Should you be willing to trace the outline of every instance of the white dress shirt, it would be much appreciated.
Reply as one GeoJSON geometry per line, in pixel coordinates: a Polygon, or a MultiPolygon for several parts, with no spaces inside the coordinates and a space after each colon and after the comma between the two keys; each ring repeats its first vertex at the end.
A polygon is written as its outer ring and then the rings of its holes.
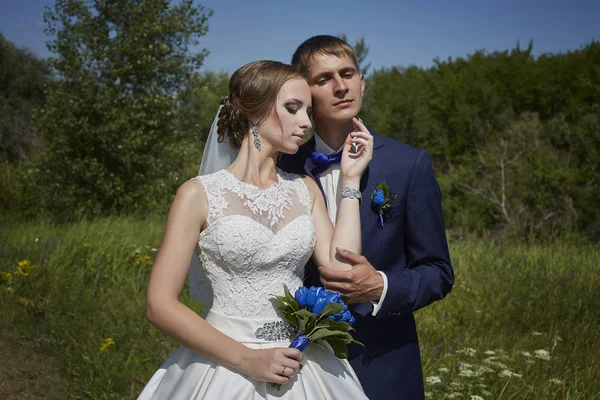
{"type": "MultiPolygon", "coordinates": [[[[340,164],[332,164],[330,167],[318,175],[318,178],[324,191],[328,214],[331,221],[334,226],[336,221],[337,213],[340,204],[342,187],[341,170],[340,164]]],[[[334,154],[342,150],[343,146],[336,151],[327,145],[319,136],[316,132],[314,132],[315,140],[315,151],[330,155],[334,154]]],[[[386,274],[381,271],[376,271],[382,276],[384,285],[382,293],[378,302],[372,301],[373,307],[372,315],[375,316],[383,303],[388,289],[388,282],[386,274]]]]}

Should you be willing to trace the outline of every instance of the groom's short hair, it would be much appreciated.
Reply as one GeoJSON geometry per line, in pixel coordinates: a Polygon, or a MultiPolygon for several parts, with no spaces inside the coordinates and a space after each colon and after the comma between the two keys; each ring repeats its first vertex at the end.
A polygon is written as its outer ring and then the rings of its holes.
{"type": "Polygon", "coordinates": [[[349,44],[343,40],[337,37],[329,35],[318,35],[310,38],[303,42],[296,50],[293,55],[291,65],[305,77],[307,77],[311,61],[315,54],[332,55],[340,58],[347,56],[353,61],[358,71],[358,64],[355,52],[349,44]]]}

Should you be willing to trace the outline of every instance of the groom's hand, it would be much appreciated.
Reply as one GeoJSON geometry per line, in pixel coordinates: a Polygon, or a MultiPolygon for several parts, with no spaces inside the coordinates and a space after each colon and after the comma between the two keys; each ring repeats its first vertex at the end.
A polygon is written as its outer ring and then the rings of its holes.
{"type": "Polygon", "coordinates": [[[323,285],[326,289],[339,292],[345,302],[349,304],[366,302],[371,301],[379,301],[384,287],[383,278],[364,256],[358,255],[350,251],[337,248],[337,252],[338,256],[346,260],[352,264],[352,268],[346,271],[334,270],[324,267],[319,267],[320,278],[323,285]]]}

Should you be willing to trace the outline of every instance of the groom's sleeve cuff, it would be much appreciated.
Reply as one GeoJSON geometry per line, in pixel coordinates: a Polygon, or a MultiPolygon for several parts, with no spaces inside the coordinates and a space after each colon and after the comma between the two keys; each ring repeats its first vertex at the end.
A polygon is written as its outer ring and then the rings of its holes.
{"type": "Polygon", "coordinates": [[[376,316],[382,305],[385,299],[387,293],[388,287],[388,281],[387,277],[385,273],[381,271],[376,271],[382,276],[383,280],[383,288],[382,293],[378,302],[372,301],[373,306],[373,310],[371,314],[374,316],[376,316]]]}

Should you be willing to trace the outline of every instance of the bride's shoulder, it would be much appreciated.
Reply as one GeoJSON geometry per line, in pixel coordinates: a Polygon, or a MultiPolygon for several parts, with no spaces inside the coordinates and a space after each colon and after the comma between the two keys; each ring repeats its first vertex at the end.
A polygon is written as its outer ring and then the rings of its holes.
{"type": "Polygon", "coordinates": [[[215,172],[209,173],[211,174],[197,175],[189,180],[193,180],[203,182],[207,182],[213,180],[218,179],[228,171],[226,169],[222,169],[215,172]]]}
{"type": "Polygon", "coordinates": [[[217,188],[220,188],[225,185],[228,180],[228,172],[224,169],[208,174],[200,175],[192,178],[187,182],[195,182],[201,184],[205,191],[213,191],[217,188]]]}
{"type": "Polygon", "coordinates": [[[206,198],[205,191],[205,187],[201,179],[196,179],[200,177],[196,177],[189,180],[183,183],[178,189],[176,195],[176,199],[179,198],[185,201],[189,201],[196,202],[204,200],[206,198]]]}
{"type": "Polygon", "coordinates": [[[206,219],[208,212],[208,202],[202,182],[194,179],[190,179],[182,184],[178,189],[174,199],[171,205],[169,216],[169,220],[195,222],[203,223],[206,219]]]}
{"type": "Polygon", "coordinates": [[[307,190],[310,195],[312,201],[318,195],[320,195],[320,190],[316,182],[310,177],[306,175],[298,175],[298,177],[299,181],[303,183],[306,187],[307,190]]]}

